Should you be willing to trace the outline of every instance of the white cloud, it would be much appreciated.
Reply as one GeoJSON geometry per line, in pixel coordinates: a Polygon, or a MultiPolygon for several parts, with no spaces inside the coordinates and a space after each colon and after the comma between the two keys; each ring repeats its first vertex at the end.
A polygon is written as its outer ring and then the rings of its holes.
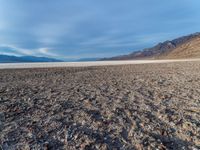
{"type": "Polygon", "coordinates": [[[30,49],[25,49],[21,48],[11,45],[0,45],[0,54],[9,55],[22,56],[26,55],[37,56],[41,56],[54,57],[58,56],[58,55],[50,51],[50,48],[46,48],[30,49]]]}
{"type": "Polygon", "coordinates": [[[37,52],[40,56],[41,53],[41,55],[54,57],[58,56],[58,55],[52,52],[51,52],[49,48],[38,48],[40,49],[36,50],[36,54],[37,52]]]}
{"type": "Polygon", "coordinates": [[[22,56],[17,54],[16,53],[8,52],[7,52],[0,52],[1,55],[5,55],[16,56],[22,56]]]}
{"type": "Polygon", "coordinates": [[[17,46],[9,45],[0,45],[0,51],[3,51],[5,53],[15,53],[17,55],[33,55],[34,52],[30,50],[16,47],[17,46]]]}

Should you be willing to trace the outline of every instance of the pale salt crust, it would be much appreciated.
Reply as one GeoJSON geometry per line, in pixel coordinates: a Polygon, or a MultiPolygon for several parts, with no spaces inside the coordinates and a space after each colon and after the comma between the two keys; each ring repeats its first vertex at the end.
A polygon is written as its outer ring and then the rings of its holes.
{"type": "Polygon", "coordinates": [[[200,61],[200,59],[173,59],[169,60],[136,60],[118,61],[100,61],[82,62],[60,62],[40,63],[1,63],[0,65],[0,69],[5,69],[30,68],[45,68],[62,67],[81,67],[98,66],[102,66],[117,65],[134,64],[141,64],[158,63],[162,63],[179,62],[196,61],[200,61]]]}

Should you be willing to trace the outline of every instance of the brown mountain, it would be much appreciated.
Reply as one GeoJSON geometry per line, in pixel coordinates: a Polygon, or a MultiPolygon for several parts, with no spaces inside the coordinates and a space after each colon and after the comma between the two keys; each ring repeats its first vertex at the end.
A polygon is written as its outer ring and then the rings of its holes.
{"type": "Polygon", "coordinates": [[[166,41],[162,43],[160,43],[155,46],[154,47],[145,49],[141,51],[137,51],[127,55],[123,55],[104,59],[105,60],[121,60],[140,59],[172,59],[191,58],[200,58],[200,33],[194,33],[196,34],[191,34],[187,36],[185,36],[175,39],[171,41],[166,41]]]}

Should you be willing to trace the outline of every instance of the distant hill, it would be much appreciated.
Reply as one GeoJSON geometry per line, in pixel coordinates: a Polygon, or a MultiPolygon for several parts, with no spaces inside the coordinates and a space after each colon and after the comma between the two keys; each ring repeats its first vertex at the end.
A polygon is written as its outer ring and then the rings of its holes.
{"type": "Polygon", "coordinates": [[[51,58],[43,57],[27,56],[23,56],[19,57],[15,56],[4,55],[0,55],[0,63],[16,63],[31,62],[61,62],[63,61],[51,58]]]}
{"type": "Polygon", "coordinates": [[[90,61],[97,61],[101,58],[82,58],[80,59],[75,60],[79,62],[90,61]]]}
{"type": "Polygon", "coordinates": [[[134,52],[130,54],[118,56],[110,58],[105,58],[101,60],[122,60],[141,59],[172,59],[191,58],[200,58],[200,33],[194,33],[196,34],[192,34],[175,39],[170,41],[166,41],[162,43],[157,44],[156,46],[139,51],[134,52]]]}

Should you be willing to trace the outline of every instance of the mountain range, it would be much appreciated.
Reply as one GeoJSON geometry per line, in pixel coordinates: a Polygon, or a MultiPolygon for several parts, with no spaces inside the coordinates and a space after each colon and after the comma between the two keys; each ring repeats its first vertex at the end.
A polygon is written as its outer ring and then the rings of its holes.
{"type": "Polygon", "coordinates": [[[22,57],[14,56],[4,55],[0,55],[0,63],[15,63],[30,62],[62,62],[62,60],[59,60],[51,58],[43,57],[27,56],[20,56],[22,57]]]}
{"type": "Polygon", "coordinates": [[[193,34],[192,34],[175,39],[170,41],[166,41],[158,44],[153,47],[144,49],[139,51],[136,51],[126,55],[116,56],[117,57],[105,58],[101,60],[122,60],[149,59],[179,59],[196,58],[200,58],[200,33],[198,32],[193,34]]]}

